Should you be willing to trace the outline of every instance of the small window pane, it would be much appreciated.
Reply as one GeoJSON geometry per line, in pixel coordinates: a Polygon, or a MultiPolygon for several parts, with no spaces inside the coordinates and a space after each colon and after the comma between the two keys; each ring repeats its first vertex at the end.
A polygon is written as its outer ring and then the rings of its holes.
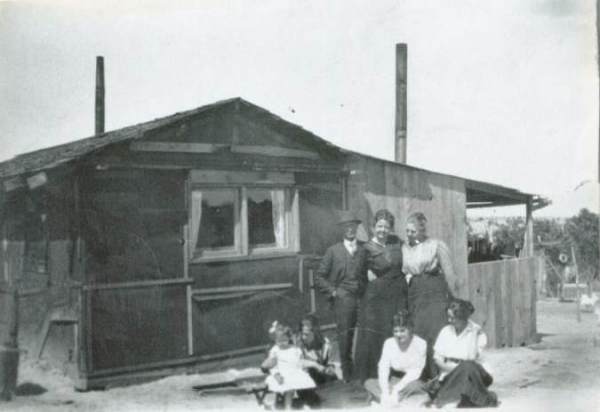
{"type": "Polygon", "coordinates": [[[200,222],[196,247],[202,249],[232,248],[235,244],[235,210],[237,191],[228,189],[222,189],[218,190],[202,190],[201,195],[201,211],[200,222]]]}
{"type": "Polygon", "coordinates": [[[247,191],[248,213],[248,231],[249,243],[251,247],[285,247],[285,191],[282,189],[250,189],[247,191]]]}

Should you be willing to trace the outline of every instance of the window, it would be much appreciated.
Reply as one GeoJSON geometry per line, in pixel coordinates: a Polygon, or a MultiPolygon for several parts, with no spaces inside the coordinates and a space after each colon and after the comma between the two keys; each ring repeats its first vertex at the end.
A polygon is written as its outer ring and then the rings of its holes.
{"type": "Polygon", "coordinates": [[[269,247],[286,248],[285,227],[285,197],[286,191],[283,189],[250,189],[246,191],[247,195],[248,223],[248,240],[250,248],[262,248],[269,247]]]}
{"type": "Polygon", "coordinates": [[[191,260],[211,259],[223,257],[248,256],[281,252],[294,252],[298,250],[298,221],[297,190],[292,187],[273,184],[257,186],[247,184],[226,187],[193,185],[191,191],[189,245],[191,260]]]}
{"type": "Polygon", "coordinates": [[[235,250],[237,242],[235,238],[239,238],[236,222],[238,219],[238,195],[237,190],[231,189],[209,189],[211,190],[194,191],[193,196],[194,203],[200,203],[193,209],[194,215],[194,225],[197,230],[196,245],[196,249],[218,251],[222,251],[235,250]],[[200,212],[198,213],[198,206],[200,206],[200,212]]]}

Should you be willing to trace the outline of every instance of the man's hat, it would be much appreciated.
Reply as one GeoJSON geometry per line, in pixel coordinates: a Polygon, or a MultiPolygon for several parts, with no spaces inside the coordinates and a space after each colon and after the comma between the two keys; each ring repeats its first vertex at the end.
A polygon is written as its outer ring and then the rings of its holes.
{"type": "Polygon", "coordinates": [[[355,214],[352,212],[348,210],[341,210],[343,211],[339,211],[339,219],[337,223],[339,225],[345,224],[348,223],[353,223],[360,224],[361,220],[357,218],[355,214]]]}

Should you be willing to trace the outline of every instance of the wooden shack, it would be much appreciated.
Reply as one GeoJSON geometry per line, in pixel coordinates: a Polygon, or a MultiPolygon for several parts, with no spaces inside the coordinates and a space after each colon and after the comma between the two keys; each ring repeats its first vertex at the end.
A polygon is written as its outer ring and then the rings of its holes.
{"type": "MultiPolygon", "coordinates": [[[[3,238],[1,256],[4,284],[18,284],[20,299],[20,345],[30,356],[46,358],[69,365],[76,388],[87,389],[126,379],[169,374],[176,368],[190,368],[214,360],[244,355],[265,349],[268,325],[275,319],[296,322],[303,312],[316,309],[328,325],[332,317],[320,296],[312,289],[312,272],[320,254],[339,237],[335,224],[337,210],[351,208],[369,223],[377,208],[389,208],[399,221],[396,230],[402,236],[404,218],[413,211],[423,211],[429,218],[431,235],[442,239],[450,246],[465,296],[473,298],[494,344],[519,344],[531,341],[535,334],[535,300],[529,295],[517,299],[511,290],[533,287],[533,277],[525,276],[505,281],[491,269],[470,271],[467,264],[466,208],[526,203],[528,212],[528,237],[531,241],[531,211],[541,204],[538,197],[507,188],[424,170],[347,151],[243,99],[237,98],[19,156],[0,164],[0,205],[3,238]],[[499,339],[518,315],[518,322],[527,322],[526,332],[509,342],[499,339]],[[490,302],[488,294],[499,287],[514,300],[507,305],[498,291],[490,302]]],[[[7,333],[4,323],[0,333],[7,333]]]]}

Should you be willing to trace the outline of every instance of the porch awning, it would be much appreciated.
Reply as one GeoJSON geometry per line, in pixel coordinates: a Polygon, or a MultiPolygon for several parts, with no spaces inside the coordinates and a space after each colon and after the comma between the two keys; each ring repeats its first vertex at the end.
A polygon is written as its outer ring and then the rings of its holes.
{"type": "Polygon", "coordinates": [[[498,185],[477,181],[465,179],[467,208],[495,207],[500,206],[524,205],[531,201],[533,210],[537,210],[549,205],[552,201],[538,195],[530,194],[518,191],[518,190],[498,185]]]}

